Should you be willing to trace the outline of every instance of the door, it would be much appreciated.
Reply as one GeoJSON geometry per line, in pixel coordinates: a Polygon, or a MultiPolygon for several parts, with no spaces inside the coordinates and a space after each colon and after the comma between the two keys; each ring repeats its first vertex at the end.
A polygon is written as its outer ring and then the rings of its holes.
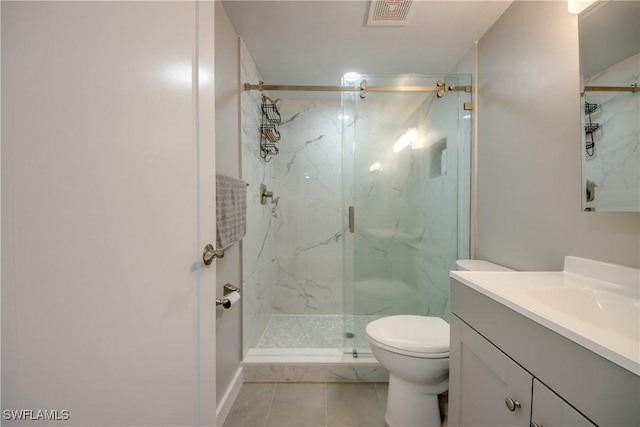
{"type": "Polygon", "coordinates": [[[16,419],[59,419],[57,425],[215,425],[215,269],[201,267],[202,247],[215,239],[215,177],[213,122],[213,2],[2,2],[2,408],[4,425],[17,424],[16,419]],[[37,412],[19,412],[26,408],[37,412]]]}
{"type": "MultiPolygon", "coordinates": [[[[366,324],[379,317],[401,314],[416,314],[440,317],[449,320],[449,271],[455,268],[455,259],[468,256],[469,218],[469,180],[461,177],[467,173],[470,139],[470,124],[467,111],[463,111],[463,102],[470,99],[470,93],[449,91],[439,98],[434,89],[443,76],[413,75],[380,76],[367,75],[360,78],[370,89],[363,100],[358,92],[343,94],[343,138],[345,207],[353,207],[351,215],[344,215],[345,219],[352,219],[345,241],[345,347],[347,351],[370,352],[364,331],[366,324]],[[379,86],[392,87],[397,90],[374,91],[379,86]],[[411,91],[408,87],[424,89],[411,91]]],[[[443,78],[450,85],[470,84],[469,76],[450,75],[443,78]]]]}
{"type": "Polygon", "coordinates": [[[505,427],[528,426],[531,412],[532,376],[487,340],[453,315],[451,319],[451,355],[449,403],[449,426],[505,427]]]}

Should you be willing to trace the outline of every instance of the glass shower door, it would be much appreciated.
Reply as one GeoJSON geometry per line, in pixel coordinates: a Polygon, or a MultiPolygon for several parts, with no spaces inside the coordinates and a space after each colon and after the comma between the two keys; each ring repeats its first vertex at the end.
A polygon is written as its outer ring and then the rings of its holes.
{"type": "MultiPolygon", "coordinates": [[[[345,212],[352,208],[353,230],[345,240],[345,335],[344,348],[346,352],[370,353],[365,331],[366,324],[377,318],[399,314],[417,314],[441,317],[449,320],[449,271],[455,268],[455,260],[468,249],[468,214],[459,216],[460,202],[468,208],[468,159],[470,139],[469,119],[462,107],[462,102],[470,99],[470,93],[447,91],[441,99],[432,92],[390,91],[386,92],[368,92],[363,100],[356,94],[343,95],[344,116],[354,118],[344,123],[343,141],[345,212]]],[[[469,76],[369,76],[363,77],[369,86],[435,86],[440,78],[455,86],[470,84],[469,76]]]]}

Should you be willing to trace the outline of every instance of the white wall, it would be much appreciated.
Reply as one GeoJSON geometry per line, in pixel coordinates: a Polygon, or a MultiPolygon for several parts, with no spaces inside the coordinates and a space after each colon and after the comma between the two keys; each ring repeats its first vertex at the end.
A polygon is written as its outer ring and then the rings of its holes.
{"type": "MultiPolygon", "coordinates": [[[[215,8],[216,116],[216,142],[216,169],[218,173],[241,179],[239,124],[239,62],[238,37],[221,3],[216,0],[215,8]]],[[[217,342],[216,364],[217,368],[217,396],[219,405],[232,384],[235,375],[240,366],[241,358],[241,345],[242,311],[240,303],[227,310],[218,307],[216,316],[217,342]]],[[[235,243],[226,250],[224,258],[216,260],[217,295],[220,299],[223,295],[223,287],[227,282],[236,286],[241,286],[241,243],[235,243]]]]}
{"type": "Polygon", "coordinates": [[[577,17],[568,13],[565,2],[519,1],[513,4],[479,42],[478,104],[479,126],[479,158],[478,257],[518,269],[541,270],[562,270],[564,255],[575,255],[637,267],[640,263],[640,222],[638,213],[615,213],[581,212],[581,138],[579,82],[578,32],[577,17]]]}
{"type": "Polygon", "coordinates": [[[214,208],[215,140],[214,117],[213,53],[213,4],[186,2],[2,2],[2,410],[68,410],[68,421],[2,422],[7,425],[141,426],[215,424],[215,337],[213,301],[215,290],[215,268],[201,268],[202,247],[215,236],[215,216],[206,214],[214,208]]]}

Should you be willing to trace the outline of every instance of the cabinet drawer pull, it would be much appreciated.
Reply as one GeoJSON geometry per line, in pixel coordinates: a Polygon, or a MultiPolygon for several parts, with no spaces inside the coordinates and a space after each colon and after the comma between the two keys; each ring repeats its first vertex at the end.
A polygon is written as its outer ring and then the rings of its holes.
{"type": "Polygon", "coordinates": [[[509,411],[513,412],[514,411],[517,409],[521,408],[521,405],[519,401],[515,400],[514,401],[511,397],[507,397],[505,400],[505,403],[509,411]]]}

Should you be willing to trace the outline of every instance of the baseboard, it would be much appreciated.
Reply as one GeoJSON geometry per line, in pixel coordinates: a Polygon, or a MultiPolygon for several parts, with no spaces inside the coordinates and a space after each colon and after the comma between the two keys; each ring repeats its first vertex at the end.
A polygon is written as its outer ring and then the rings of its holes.
{"type": "Polygon", "coordinates": [[[236,372],[229,386],[225,392],[216,410],[216,422],[218,426],[222,426],[224,423],[240,391],[243,381],[243,367],[239,367],[236,372]]]}

